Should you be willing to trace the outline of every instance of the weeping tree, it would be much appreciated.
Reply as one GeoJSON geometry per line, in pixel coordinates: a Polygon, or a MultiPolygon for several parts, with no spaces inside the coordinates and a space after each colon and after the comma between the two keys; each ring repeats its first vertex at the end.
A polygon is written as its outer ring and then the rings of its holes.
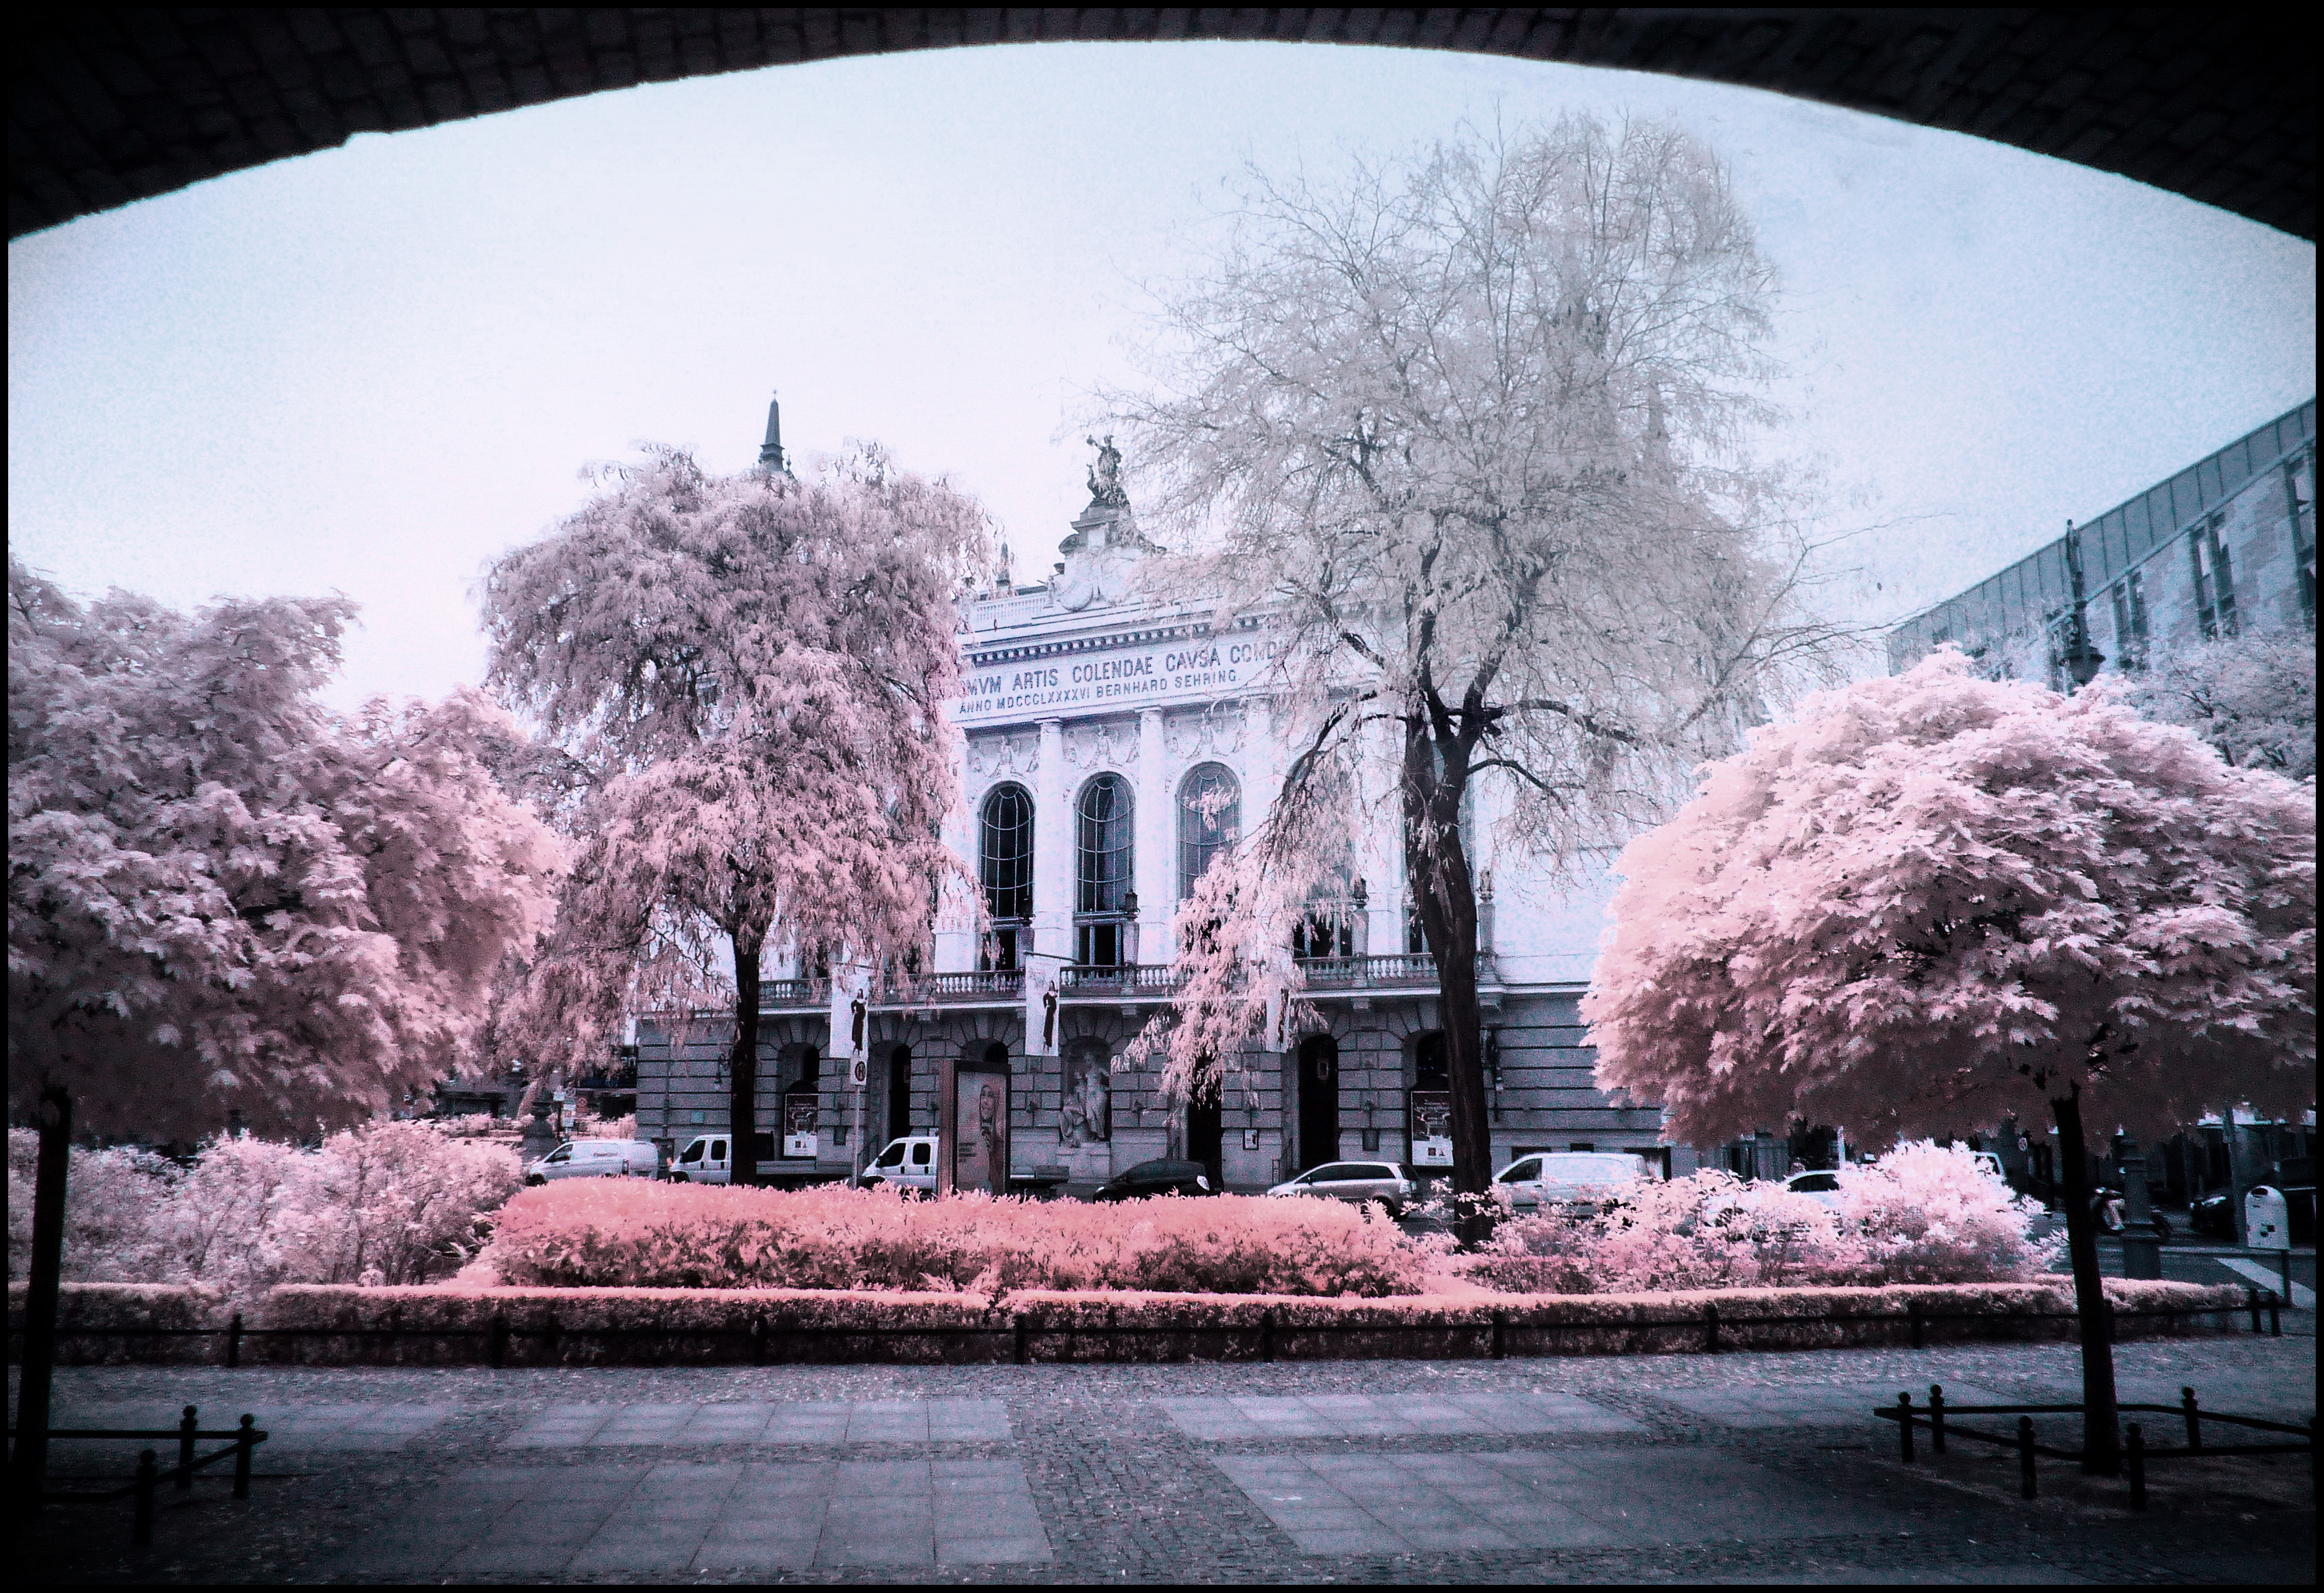
{"type": "Polygon", "coordinates": [[[1823,655],[1835,635],[1797,613],[1803,553],[1791,529],[1787,480],[1743,457],[1743,431],[1763,420],[1773,278],[1715,156],[1674,125],[1572,118],[1508,136],[1462,138],[1327,185],[1250,174],[1227,240],[1205,270],[1167,293],[1153,391],[1110,395],[1155,522],[1180,550],[1160,572],[1170,589],[1215,594],[1220,626],[1260,616],[1276,653],[1267,681],[1288,765],[1263,820],[1179,910],[1183,998],[1154,1033],[1174,1090],[1206,1094],[1245,1047],[1285,1044],[1300,984],[1289,941],[1316,898],[1342,890],[1358,804],[1382,797],[1397,822],[1405,886],[1438,975],[1451,1091],[1455,1190],[1476,1205],[1491,1176],[1476,973],[1478,865],[1459,818],[1479,792],[1505,847],[1555,875],[1668,810],[1682,773],[1726,747],[1791,667],[1823,655]]]}
{"type": "Polygon", "coordinates": [[[1962,1132],[2047,1113],[2056,1125],[2084,1364],[2087,1467],[2116,1469],[2116,1394],[2092,1207],[2091,1143],[2117,1128],[2158,1136],[2236,1104],[2295,1114],[2315,1100],[2315,816],[2312,784],[2230,765],[2188,731],[2141,718],[2114,680],[2066,699],[2034,684],[1978,680],[1960,653],[1946,648],[1906,673],[1809,699],[1793,723],[1753,731],[1750,747],[1711,766],[1695,800],[1621,854],[1614,928],[1583,1005],[1601,1085],[1664,1102],[1674,1134],[1707,1144],[1792,1119],[1843,1124],[1861,1144],[1962,1132]]]}
{"type": "Polygon", "coordinates": [[[965,876],[937,833],[956,792],[953,731],[945,710],[959,684],[954,597],[985,558],[985,515],[963,494],[897,470],[868,446],[807,484],[780,470],[716,477],[676,449],[603,473],[598,495],[545,537],[500,558],[484,583],[489,680],[560,755],[530,773],[561,793],[560,820],[574,838],[575,857],[553,942],[525,968],[503,1033],[534,1055],[577,1063],[602,1053],[626,1014],[721,1006],[733,1014],[728,1079],[735,1182],[754,1182],[759,1018],[763,958],[786,948],[875,960],[908,955],[927,938],[932,900],[965,876]]]}
{"type": "Polygon", "coordinates": [[[69,1141],[75,1130],[189,1142],[221,1132],[235,1118],[255,1132],[296,1136],[384,1114],[473,1053],[498,967],[547,930],[563,860],[556,837],[495,783],[492,750],[515,739],[505,715],[474,693],[399,708],[376,700],[350,718],[320,705],[355,607],[343,598],[225,600],[189,616],[122,591],[86,606],[16,563],[9,567],[9,1101],[41,1131],[15,1478],[21,1502],[37,1501],[44,1461],[69,1141]]]}

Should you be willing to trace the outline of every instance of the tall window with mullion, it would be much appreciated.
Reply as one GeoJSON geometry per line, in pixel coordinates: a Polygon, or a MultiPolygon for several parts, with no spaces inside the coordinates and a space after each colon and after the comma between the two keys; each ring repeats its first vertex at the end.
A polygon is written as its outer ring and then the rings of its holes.
{"type": "Polygon", "coordinates": [[[982,807],[980,823],[980,878],[994,928],[980,963],[985,969],[1010,969],[1019,967],[1019,940],[1022,927],[1031,919],[1033,909],[1033,802],[1023,787],[1007,783],[990,792],[982,807]]]}
{"type": "Polygon", "coordinates": [[[2197,526],[2188,537],[2200,630],[2206,640],[2235,635],[2238,632],[2232,567],[2228,551],[2218,533],[2224,516],[2214,514],[2197,526]]]}
{"type": "Polygon", "coordinates": [[[1119,967],[1123,959],[1122,925],[1132,896],[1134,871],[1132,795],[1128,784],[1119,774],[1099,774],[1084,786],[1076,806],[1077,888],[1076,960],[1084,965],[1119,967]]]}
{"type": "Polygon", "coordinates": [[[1230,850],[1240,834],[1240,786],[1231,772],[1221,764],[1206,763],[1192,770],[1179,786],[1178,830],[1179,894],[1182,899],[1191,894],[1194,884],[1219,857],[1230,850]]]}

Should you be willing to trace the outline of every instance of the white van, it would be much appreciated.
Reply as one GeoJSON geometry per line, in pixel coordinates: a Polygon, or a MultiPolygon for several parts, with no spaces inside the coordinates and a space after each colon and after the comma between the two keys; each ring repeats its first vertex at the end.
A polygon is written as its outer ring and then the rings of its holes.
{"type": "Polygon", "coordinates": [[[874,1188],[885,1185],[931,1197],[936,1194],[938,1135],[929,1134],[901,1136],[890,1141],[866,1168],[862,1181],[865,1187],[874,1188]]]}
{"type": "Polygon", "coordinates": [[[1648,1175],[1645,1161],[1636,1154],[1591,1152],[1542,1153],[1526,1155],[1494,1176],[1495,1190],[1505,1190],[1514,1209],[1527,1210],[1571,1205],[1585,1191],[1603,1194],[1648,1175]]]}
{"type": "Polygon", "coordinates": [[[565,1143],[527,1168],[526,1184],[538,1185],[555,1180],[581,1177],[658,1177],[659,1172],[659,1150],[651,1142],[590,1139],[565,1143]]]}

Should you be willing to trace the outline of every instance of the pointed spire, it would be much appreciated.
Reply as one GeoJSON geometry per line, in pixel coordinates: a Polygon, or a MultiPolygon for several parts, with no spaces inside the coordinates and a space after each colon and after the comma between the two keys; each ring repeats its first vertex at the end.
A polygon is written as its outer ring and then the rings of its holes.
{"type": "Polygon", "coordinates": [[[790,474],[789,464],[781,446],[779,394],[770,400],[765,436],[757,462],[761,469],[790,474]]]}

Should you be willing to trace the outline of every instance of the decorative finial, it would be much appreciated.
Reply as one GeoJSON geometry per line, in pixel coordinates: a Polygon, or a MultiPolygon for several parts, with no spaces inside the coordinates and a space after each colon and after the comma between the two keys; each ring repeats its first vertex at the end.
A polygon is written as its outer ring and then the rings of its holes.
{"type": "Polygon", "coordinates": [[[758,463],[761,468],[772,472],[789,473],[789,466],[781,446],[779,422],[779,394],[770,399],[765,438],[760,454],[758,463]]]}

